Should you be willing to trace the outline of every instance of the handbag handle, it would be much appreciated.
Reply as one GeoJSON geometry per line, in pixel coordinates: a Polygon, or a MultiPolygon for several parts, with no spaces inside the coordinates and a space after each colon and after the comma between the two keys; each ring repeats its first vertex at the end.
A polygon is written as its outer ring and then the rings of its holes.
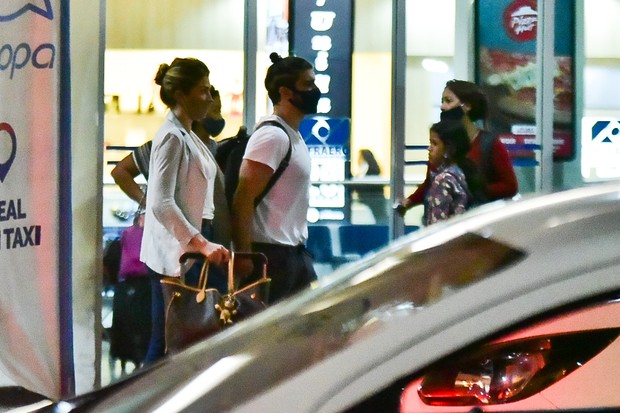
{"type": "Polygon", "coordinates": [[[179,259],[180,264],[184,265],[189,259],[202,260],[203,264],[201,268],[198,284],[199,290],[200,290],[196,297],[196,302],[199,303],[205,299],[206,295],[205,291],[207,283],[209,262],[207,258],[204,254],[197,252],[186,252],[181,255],[179,259]]]}
{"type": "Polygon", "coordinates": [[[230,294],[234,293],[235,288],[234,283],[234,264],[235,252],[231,251],[230,250],[230,255],[228,263],[228,293],[230,294]]]}
{"type": "Polygon", "coordinates": [[[228,293],[231,294],[235,293],[236,289],[234,279],[234,262],[235,258],[247,258],[253,260],[257,258],[261,261],[262,265],[262,273],[261,278],[266,279],[267,277],[267,272],[266,268],[267,258],[263,253],[255,252],[236,252],[230,251],[230,258],[228,264],[228,293]]]}

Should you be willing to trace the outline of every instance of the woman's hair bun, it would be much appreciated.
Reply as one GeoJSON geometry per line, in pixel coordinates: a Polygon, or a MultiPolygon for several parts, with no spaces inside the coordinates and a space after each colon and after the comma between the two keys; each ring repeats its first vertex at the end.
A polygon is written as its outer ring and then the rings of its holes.
{"type": "Polygon", "coordinates": [[[276,52],[272,52],[269,56],[272,63],[276,63],[284,59],[277,53],[276,52]]]}
{"type": "Polygon", "coordinates": [[[170,67],[167,63],[162,63],[164,64],[160,64],[160,65],[154,80],[156,84],[161,86],[163,82],[163,79],[170,67]]]}

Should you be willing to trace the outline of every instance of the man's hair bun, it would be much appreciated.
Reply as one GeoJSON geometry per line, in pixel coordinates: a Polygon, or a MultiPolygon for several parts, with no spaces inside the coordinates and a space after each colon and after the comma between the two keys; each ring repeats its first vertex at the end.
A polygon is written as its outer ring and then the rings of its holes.
{"type": "Polygon", "coordinates": [[[279,53],[273,52],[269,56],[272,63],[276,63],[284,59],[278,54],[279,53]]]}

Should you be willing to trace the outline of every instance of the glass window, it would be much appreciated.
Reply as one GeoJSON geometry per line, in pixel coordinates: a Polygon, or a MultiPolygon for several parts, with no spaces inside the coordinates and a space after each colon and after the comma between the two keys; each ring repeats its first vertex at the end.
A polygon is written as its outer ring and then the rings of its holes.
{"type": "Polygon", "coordinates": [[[581,135],[581,174],[586,183],[620,178],[620,102],[617,98],[620,94],[620,53],[613,40],[619,38],[620,32],[615,18],[620,12],[620,2],[616,0],[602,0],[598,2],[584,2],[584,43],[585,65],[583,72],[583,113],[581,135]]]}
{"type": "MultiPolygon", "coordinates": [[[[452,0],[440,0],[435,2],[407,1],[406,38],[406,98],[405,143],[406,147],[405,158],[405,196],[411,194],[424,179],[426,174],[427,148],[429,141],[429,126],[439,120],[442,92],[447,81],[456,77],[454,64],[456,21],[455,14],[456,2],[452,0]]],[[[418,206],[409,210],[405,217],[405,224],[411,226],[421,225],[423,206],[418,206]]]]}
{"type": "MultiPolygon", "coordinates": [[[[152,139],[159,128],[165,116],[166,109],[159,96],[159,88],[153,80],[160,64],[169,63],[176,57],[196,57],[206,63],[210,70],[210,82],[219,90],[222,102],[222,115],[226,122],[224,129],[216,139],[235,135],[243,120],[243,76],[244,72],[243,41],[244,19],[229,16],[243,16],[244,0],[213,0],[170,2],[162,0],[125,2],[115,0],[106,2],[106,42],[104,76],[105,113],[104,120],[104,188],[103,227],[128,226],[137,205],[118,189],[112,179],[110,173],[116,163],[130,153],[132,149],[152,139]]],[[[138,183],[147,183],[141,175],[135,178],[138,183]]]]}

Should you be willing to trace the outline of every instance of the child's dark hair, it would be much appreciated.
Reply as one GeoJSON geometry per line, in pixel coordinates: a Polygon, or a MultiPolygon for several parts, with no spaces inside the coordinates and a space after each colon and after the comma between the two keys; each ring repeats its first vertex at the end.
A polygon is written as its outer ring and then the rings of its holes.
{"type": "Polygon", "coordinates": [[[453,120],[443,120],[432,125],[430,131],[435,132],[439,139],[443,142],[448,159],[456,163],[461,169],[465,175],[468,187],[470,192],[474,198],[474,203],[482,203],[485,199],[485,185],[484,178],[478,167],[467,155],[470,149],[470,143],[468,135],[461,121],[453,120]]]}
{"type": "Polygon", "coordinates": [[[461,102],[469,105],[471,109],[468,113],[468,117],[473,121],[482,120],[486,119],[488,112],[488,102],[485,95],[477,84],[467,81],[453,79],[446,83],[445,87],[455,94],[456,96],[461,102]]]}
{"type": "Polygon", "coordinates": [[[175,58],[170,65],[165,63],[160,65],[154,80],[156,84],[161,86],[160,95],[162,102],[171,108],[177,105],[176,99],[174,95],[176,91],[181,91],[186,94],[206,76],[210,74],[208,67],[200,60],[193,58],[175,58]]]}
{"type": "Polygon", "coordinates": [[[299,78],[300,74],[309,69],[313,68],[309,62],[302,58],[294,56],[290,56],[283,58],[278,54],[274,52],[270,54],[270,59],[273,64],[268,68],[265,80],[265,86],[269,97],[274,105],[280,103],[280,97],[279,88],[283,86],[295,91],[295,84],[299,78]]]}

